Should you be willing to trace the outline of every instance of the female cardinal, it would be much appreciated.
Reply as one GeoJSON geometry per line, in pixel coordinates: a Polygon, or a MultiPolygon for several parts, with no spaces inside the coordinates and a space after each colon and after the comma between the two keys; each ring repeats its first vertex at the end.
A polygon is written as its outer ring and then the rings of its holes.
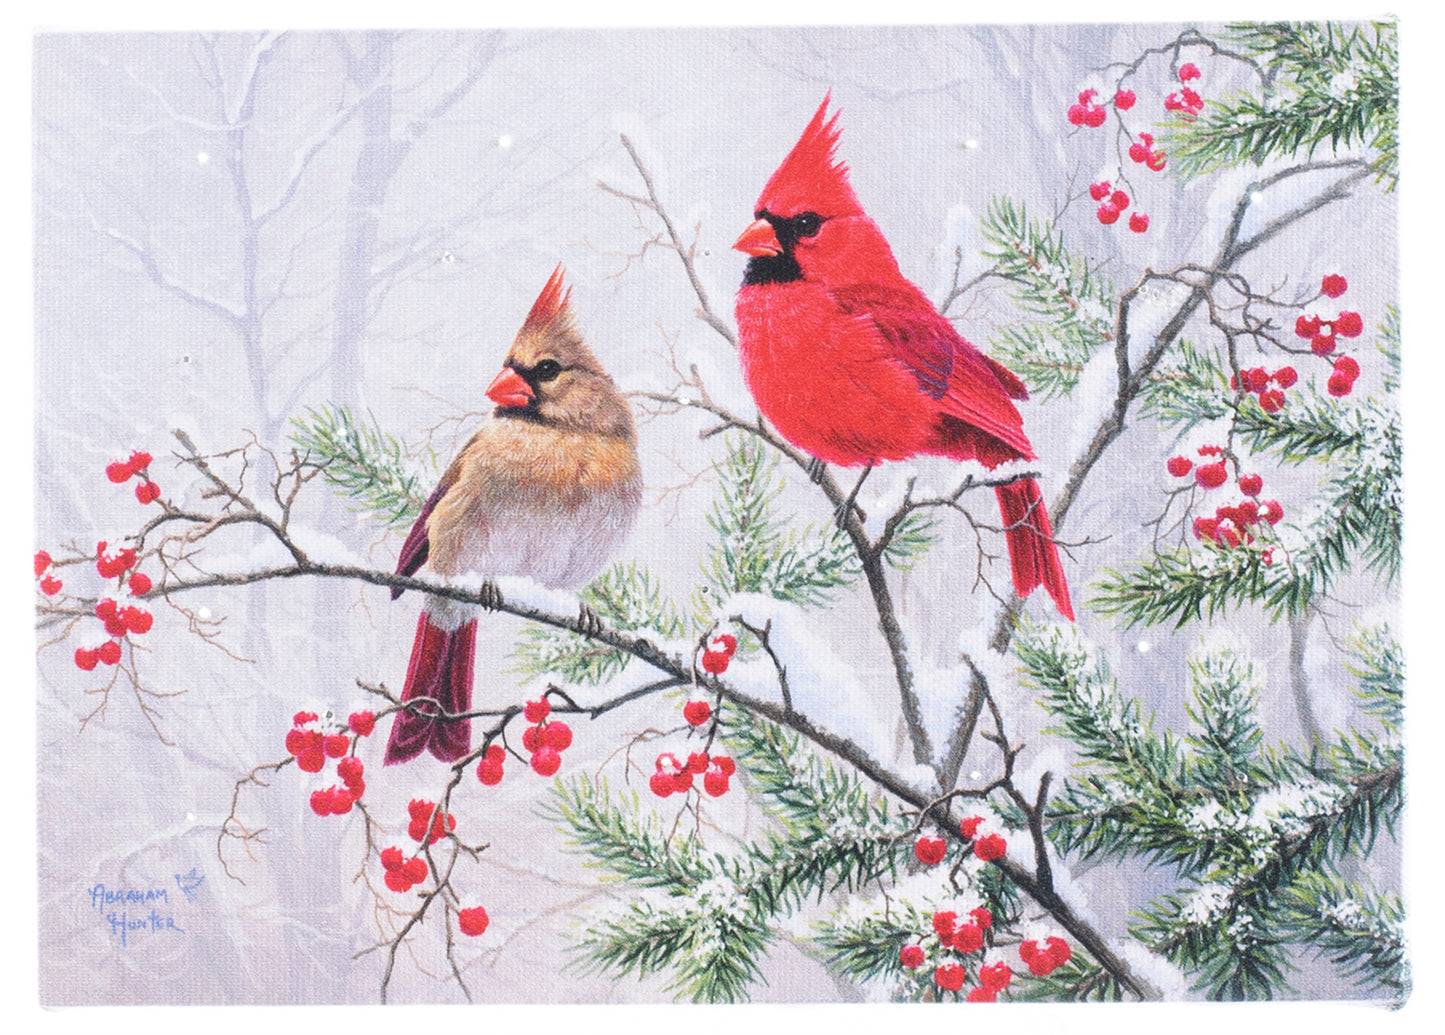
{"type": "MultiPolygon", "coordinates": [[[[822,461],[852,468],[924,454],[976,460],[991,469],[1004,462],[1035,457],[1012,399],[1027,399],[1027,389],[1011,371],[977,351],[902,273],[884,236],[862,209],[848,181],[846,164],[833,161],[839,135],[826,98],[758,198],[754,219],[733,246],[751,257],[735,304],[742,372],[761,412],[788,441],[822,461]]],[[[1016,591],[1022,596],[1043,584],[1065,618],[1074,619],[1066,581],[1037,482],[1026,478],[997,488],[1016,591]]]]}
{"type": "MultiPolygon", "coordinates": [[[[548,587],[573,589],[586,584],[627,536],[640,503],[641,483],[630,408],[579,335],[559,265],[538,297],[486,395],[497,408],[452,462],[413,526],[400,554],[396,573],[410,576],[423,567],[438,575],[527,576],[548,587]]],[[[398,711],[387,747],[385,765],[410,760],[425,748],[447,763],[461,759],[470,749],[470,720],[439,721],[436,709],[455,715],[470,709],[478,607],[428,595],[419,620],[402,699],[429,698],[417,713],[398,711]]]]}

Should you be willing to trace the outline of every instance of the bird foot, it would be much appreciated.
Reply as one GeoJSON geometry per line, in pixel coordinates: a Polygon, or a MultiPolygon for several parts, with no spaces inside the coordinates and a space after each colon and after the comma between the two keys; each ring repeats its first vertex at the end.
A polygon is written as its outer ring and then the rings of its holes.
{"type": "Polygon", "coordinates": [[[479,604],[485,609],[490,611],[499,609],[503,604],[503,597],[498,587],[492,581],[488,580],[482,583],[479,593],[480,599],[479,604]]]}
{"type": "Polygon", "coordinates": [[[805,470],[810,480],[814,484],[821,484],[826,468],[826,463],[820,460],[816,457],[811,456],[805,470]]]}
{"type": "Polygon", "coordinates": [[[850,509],[857,513],[860,524],[864,524],[867,520],[866,512],[853,501],[845,500],[834,510],[834,520],[839,531],[846,531],[848,513],[850,509]]]}
{"type": "Polygon", "coordinates": [[[580,605],[578,620],[579,631],[588,641],[600,633],[604,627],[602,621],[593,608],[584,601],[580,605]]]}

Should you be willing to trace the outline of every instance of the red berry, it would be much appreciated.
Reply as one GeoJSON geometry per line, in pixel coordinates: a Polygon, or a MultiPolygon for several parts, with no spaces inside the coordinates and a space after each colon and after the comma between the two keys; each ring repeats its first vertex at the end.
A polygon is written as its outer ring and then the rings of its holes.
{"type": "Polygon", "coordinates": [[[675,773],[681,770],[683,766],[675,756],[669,752],[660,753],[656,760],[655,768],[660,771],[665,771],[671,774],[675,773]]]}
{"type": "Polygon", "coordinates": [[[551,712],[551,707],[547,698],[527,702],[523,710],[524,716],[529,723],[537,724],[545,720],[551,712]]]}
{"type": "Polygon", "coordinates": [[[728,633],[722,633],[713,639],[712,643],[715,649],[719,649],[731,657],[736,653],[737,643],[736,637],[728,633]]]}
{"type": "Polygon", "coordinates": [[[1088,88],[1077,95],[1078,103],[1087,105],[1098,95],[1098,91],[1093,88],[1088,88]]]}
{"type": "Polygon", "coordinates": [[[1200,78],[1201,73],[1197,66],[1192,63],[1186,63],[1178,70],[1178,78],[1181,83],[1200,78]]]}
{"type": "Polygon", "coordinates": [[[1334,372],[1343,375],[1352,382],[1358,378],[1360,368],[1356,360],[1349,356],[1339,356],[1334,362],[1334,372]]]}
{"type": "Polygon", "coordinates": [[[346,814],[351,810],[354,800],[352,792],[347,788],[339,786],[334,786],[329,789],[330,805],[332,814],[341,815],[346,814]]]}
{"type": "Polygon", "coordinates": [[[483,934],[489,925],[489,916],[483,907],[478,906],[460,910],[458,914],[458,922],[459,928],[463,934],[474,937],[483,934]]]}
{"type": "Polygon", "coordinates": [[[687,793],[692,789],[695,779],[695,775],[691,770],[684,769],[671,776],[674,793],[687,793]]]}
{"type": "Polygon", "coordinates": [[[559,752],[568,748],[573,740],[573,735],[569,725],[559,721],[554,721],[547,724],[543,729],[541,736],[542,744],[559,752]]]}
{"type": "Polygon", "coordinates": [[[1292,386],[1297,382],[1298,378],[1297,372],[1291,367],[1287,366],[1275,371],[1273,378],[1278,385],[1282,388],[1287,388],[1292,386]]]}
{"type": "Polygon", "coordinates": [[[425,881],[429,875],[429,866],[424,857],[418,855],[410,858],[403,865],[402,870],[412,885],[425,881]]]}
{"type": "Polygon", "coordinates": [[[138,450],[132,452],[127,462],[127,464],[133,473],[137,473],[148,468],[153,459],[151,455],[147,452],[138,450]]]}
{"type": "Polygon", "coordinates": [[[712,755],[711,764],[721,770],[724,774],[729,777],[735,773],[736,769],[736,765],[733,759],[725,755],[712,755]]]}
{"type": "Polygon", "coordinates": [[[1175,477],[1183,477],[1189,473],[1192,469],[1193,465],[1192,461],[1186,457],[1180,455],[1170,458],[1166,465],[1169,474],[1175,477]]]}
{"type": "Polygon", "coordinates": [[[523,732],[521,740],[524,750],[531,752],[535,752],[541,745],[539,728],[535,726],[529,726],[523,732]]]}
{"type": "Polygon", "coordinates": [[[1302,315],[1297,318],[1295,330],[1297,336],[1306,339],[1313,338],[1319,331],[1321,323],[1320,318],[1316,315],[1307,317],[1302,315]]]}
{"type": "Polygon", "coordinates": [[[1197,452],[1199,456],[1217,456],[1222,455],[1222,447],[1215,445],[1200,446],[1197,452]]]}
{"type": "Polygon", "coordinates": [[[965,976],[964,968],[956,963],[949,963],[938,966],[935,971],[935,981],[943,989],[956,992],[961,989],[965,976]]]}
{"type": "Polygon", "coordinates": [[[1217,519],[1205,517],[1197,517],[1193,524],[1193,531],[1196,538],[1202,540],[1214,541],[1218,523],[1217,519]]]}
{"type": "Polygon", "coordinates": [[[707,701],[697,700],[691,700],[686,703],[683,710],[684,719],[694,727],[702,725],[707,722],[711,715],[711,706],[707,701]]]}
{"type": "Polygon", "coordinates": [[[1266,566],[1271,566],[1273,561],[1273,547],[1264,549],[1261,555],[1261,561],[1266,566]]]}
{"type": "Polygon", "coordinates": [[[104,623],[107,634],[113,637],[120,637],[125,635],[128,630],[128,626],[124,617],[120,613],[115,613],[104,619],[104,623]]]}
{"type": "Polygon", "coordinates": [[[424,822],[429,821],[435,809],[435,803],[427,800],[419,799],[412,799],[408,805],[408,814],[412,820],[424,822]]]}
{"type": "Polygon", "coordinates": [[[387,888],[398,893],[403,893],[409,890],[413,883],[408,878],[403,868],[388,869],[384,876],[384,882],[387,888]]]}
{"type": "Polygon", "coordinates": [[[1337,298],[1347,290],[1347,282],[1345,278],[1337,274],[1331,274],[1324,277],[1321,283],[1321,292],[1331,298],[1337,298]]]}
{"type": "Polygon", "coordinates": [[[968,954],[976,951],[983,947],[984,940],[982,930],[978,925],[970,923],[959,926],[954,934],[953,943],[954,948],[963,953],[968,954]]]}
{"type": "Polygon", "coordinates": [[[106,665],[114,665],[118,663],[122,655],[121,645],[115,640],[108,640],[98,648],[99,660],[106,665]]]}
{"type": "Polygon", "coordinates": [[[995,993],[1004,989],[1010,984],[1012,976],[1012,969],[1002,961],[998,961],[992,964],[980,968],[978,976],[981,987],[995,993]]]}
{"type": "Polygon", "coordinates": [[[1356,337],[1363,331],[1362,319],[1359,313],[1347,311],[1339,314],[1332,325],[1336,334],[1347,337],[1356,337]]]}
{"type": "Polygon", "coordinates": [[[75,663],[81,670],[90,671],[95,669],[99,661],[99,655],[97,650],[90,648],[80,648],[75,651],[74,658],[75,663]]]}
{"type": "Polygon", "coordinates": [[[1333,352],[1336,346],[1336,341],[1334,335],[1317,334],[1311,339],[1310,346],[1313,353],[1317,355],[1323,356],[1333,352]]]}
{"type": "Polygon", "coordinates": [[[108,479],[113,483],[119,484],[128,480],[134,473],[125,461],[114,461],[106,466],[105,471],[108,479]]]}
{"type": "Polygon", "coordinates": [[[702,656],[702,666],[705,671],[714,675],[722,674],[728,669],[730,658],[726,652],[706,650],[702,656]]]}
{"type": "Polygon", "coordinates": [[[381,862],[385,870],[393,870],[398,869],[404,865],[404,857],[402,852],[399,847],[393,846],[382,850],[380,854],[381,862]]]}
{"type": "Polygon", "coordinates": [[[1353,381],[1341,373],[1337,372],[1332,374],[1327,383],[1327,390],[1330,395],[1337,398],[1351,394],[1353,381]]]}
{"type": "Polygon", "coordinates": [[[1242,493],[1248,496],[1257,496],[1262,488],[1262,478],[1257,474],[1251,474],[1240,478],[1238,484],[1242,493]]]}
{"type": "Polygon", "coordinates": [[[361,780],[364,775],[364,763],[355,756],[347,756],[339,761],[337,767],[338,776],[349,786],[361,780]]]}
{"type": "Polygon", "coordinates": [[[1141,164],[1148,160],[1150,155],[1150,151],[1148,147],[1141,143],[1133,143],[1128,150],[1129,157],[1137,164],[1141,164]]]}
{"type": "Polygon", "coordinates": [[[52,563],[52,559],[47,551],[42,550],[35,553],[34,558],[34,573],[36,577],[41,576],[52,563]]]}
{"type": "Polygon", "coordinates": [[[500,764],[504,763],[506,756],[506,752],[502,745],[494,743],[488,746],[485,751],[484,760],[500,764]]]}
{"type": "Polygon", "coordinates": [[[1269,372],[1260,366],[1243,372],[1246,376],[1250,391],[1261,392],[1267,388],[1270,378],[1269,372]]]}
{"type": "Polygon", "coordinates": [[[932,916],[931,923],[934,931],[945,941],[951,940],[957,927],[957,914],[953,911],[935,911],[932,916]]]}
{"type": "Polygon", "coordinates": [[[964,818],[960,824],[960,832],[963,837],[970,840],[974,838],[980,825],[983,823],[983,817],[978,816],[964,818]]]}
{"type": "Polygon", "coordinates": [[[1271,525],[1276,524],[1283,517],[1283,510],[1281,504],[1276,501],[1272,500],[1263,503],[1260,510],[1261,516],[1271,525]]]}
{"type": "Polygon", "coordinates": [[[1115,94],[1114,101],[1115,107],[1120,110],[1128,110],[1133,107],[1136,101],[1136,96],[1133,91],[1120,89],[1115,94]]]}
{"type": "Polygon", "coordinates": [[[1152,146],[1154,139],[1151,133],[1145,132],[1141,132],[1139,135],[1139,139],[1147,146],[1152,146]]]}
{"type": "Polygon", "coordinates": [[[906,968],[913,969],[922,966],[925,960],[924,952],[921,946],[914,944],[901,947],[899,956],[901,965],[906,968]]]}
{"type": "Polygon", "coordinates": [[[560,753],[554,748],[547,746],[542,746],[531,756],[531,766],[535,772],[544,777],[552,776],[559,769],[561,761],[560,753]]]}
{"type": "Polygon", "coordinates": [[[674,792],[673,779],[673,774],[658,769],[649,779],[649,786],[655,795],[665,798],[674,792]]]}
{"type": "Polygon", "coordinates": [[[1056,966],[1062,966],[1070,961],[1072,957],[1071,949],[1067,942],[1059,937],[1050,937],[1046,941],[1042,951],[1048,953],[1056,966]]]}
{"type": "Polygon", "coordinates": [[[966,997],[966,1001],[971,1002],[996,1002],[996,996],[995,992],[982,986],[978,986],[970,990],[966,997]]]}
{"type": "Polygon", "coordinates": [[[1105,203],[1099,207],[1096,214],[1099,222],[1105,225],[1110,225],[1114,223],[1118,220],[1120,213],[1120,209],[1109,203],[1105,203]]]}
{"type": "Polygon", "coordinates": [[[917,839],[914,849],[915,857],[926,866],[932,866],[942,861],[946,853],[946,844],[941,838],[924,836],[917,839]]]}
{"type": "Polygon", "coordinates": [[[151,613],[137,607],[126,607],[120,613],[128,629],[131,633],[139,635],[148,632],[152,627],[154,618],[151,613]]]}
{"type": "Polygon", "coordinates": [[[144,481],[135,486],[135,495],[138,501],[144,505],[154,501],[160,496],[160,490],[158,484],[152,481],[144,481]]]}
{"type": "Polygon", "coordinates": [[[323,746],[325,755],[332,758],[340,758],[347,754],[350,747],[350,739],[344,734],[337,733],[325,736],[323,746]]]}
{"type": "Polygon", "coordinates": [[[975,843],[974,848],[975,855],[978,859],[985,862],[992,861],[1003,856],[1006,852],[1007,842],[1000,834],[990,834],[978,839],[975,843]]]}
{"type": "Polygon", "coordinates": [[[1194,473],[1197,484],[1206,489],[1214,489],[1223,484],[1227,479],[1227,465],[1223,460],[1215,463],[1199,466],[1194,473]]]}
{"type": "Polygon", "coordinates": [[[375,717],[371,711],[366,710],[353,713],[349,716],[348,723],[349,728],[357,735],[361,737],[369,736],[374,729],[375,717]]]}
{"type": "Polygon", "coordinates": [[[1163,170],[1166,166],[1167,162],[1166,152],[1151,152],[1146,159],[1146,165],[1152,171],[1158,172],[1163,170]]]}
{"type": "Polygon", "coordinates": [[[729,776],[720,769],[715,767],[709,769],[704,776],[703,781],[704,790],[711,796],[720,797],[729,790],[729,776]]]}
{"type": "Polygon", "coordinates": [[[1115,190],[1110,198],[1110,204],[1121,210],[1128,207],[1130,200],[1128,195],[1123,190],[1115,190]]]}
{"type": "Polygon", "coordinates": [[[1181,99],[1184,106],[1196,112],[1202,109],[1204,102],[1198,93],[1191,89],[1186,88],[1181,91],[1181,99]]]}
{"type": "Polygon", "coordinates": [[[133,596],[142,596],[149,593],[152,588],[152,581],[148,575],[138,572],[132,574],[127,583],[129,591],[133,596]]]}
{"type": "Polygon", "coordinates": [[[1080,126],[1084,124],[1086,113],[1086,108],[1081,104],[1075,104],[1070,106],[1067,112],[1067,118],[1070,124],[1080,126]]]}
{"type": "Polygon", "coordinates": [[[1084,118],[1084,124],[1090,127],[1096,128],[1103,125],[1107,118],[1107,113],[1104,108],[1096,106],[1091,106],[1086,112],[1084,118]]]}
{"type": "Polygon", "coordinates": [[[1130,215],[1129,224],[1130,230],[1136,233],[1142,233],[1148,230],[1149,222],[1149,215],[1136,211],[1130,215]]]}
{"type": "Polygon", "coordinates": [[[707,771],[709,767],[709,756],[704,752],[694,752],[689,755],[688,762],[686,766],[686,770],[695,774],[701,774],[707,771]]]}
{"type": "Polygon", "coordinates": [[[1112,192],[1112,184],[1108,181],[1099,181],[1091,185],[1089,191],[1091,198],[1096,201],[1102,201],[1112,192]]]}
{"type": "Polygon", "coordinates": [[[499,761],[493,761],[489,759],[484,759],[478,764],[477,775],[480,782],[487,786],[494,786],[502,781],[504,774],[504,765],[499,761]]]}
{"type": "Polygon", "coordinates": [[[313,773],[321,772],[325,765],[325,754],[321,749],[309,747],[297,755],[297,762],[300,769],[306,772],[313,773]]]}
{"type": "Polygon", "coordinates": [[[1236,509],[1236,522],[1244,526],[1258,522],[1260,516],[1258,505],[1252,500],[1244,500],[1236,509]]]}
{"type": "Polygon", "coordinates": [[[316,790],[310,794],[310,807],[315,814],[323,817],[332,813],[330,790],[316,790]]]}
{"type": "Polygon", "coordinates": [[[992,925],[992,915],[988,909],[984,907],[978,907],[969,911],[969,915],[981,929],[989,929],[992,925]]]}
{"type": "Polygon", "coordinates": [[[294,756],[298,755],[308,747],[309,739],[304,731],[293,727],[285,736],[285,746],[289,753],[294,756]]]}
{"type": "Polygon", "coordinates": [[[298,711],[293,717],[293,725],[298,726],[317,721],[318,717],[317,713],[306,711],[298,711]]]}
{"type": "Polygon", "coordinates": [[[1259,403],[1262,409],[1267,413],[1274,413],[1279,411],[1283,407],[1285,399],[1283,392],[1276,390],[1271,390],[1261,394],[1259,398],[1259,403]]]}
{"type": "Polygon", "coordinates": [[[60,592],[63,587],[63,581],[51,575],[48,575],[40,581],[40,588],[43,593],[48,596],[53,596],[60,592]]]}

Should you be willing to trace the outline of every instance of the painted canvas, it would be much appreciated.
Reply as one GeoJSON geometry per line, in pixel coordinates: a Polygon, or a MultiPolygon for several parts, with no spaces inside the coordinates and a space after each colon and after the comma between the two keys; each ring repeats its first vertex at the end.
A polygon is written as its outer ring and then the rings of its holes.
{"type": "Polygon", "coordinates": [[[1398,1006],[1410,992],[1402,879],[1401,449],[1396,26],[1390,22],[621,30],[42,34],[34,38],[37,696],[41,1004],[913,1002],[1352,1000],[1398,1006]]]}

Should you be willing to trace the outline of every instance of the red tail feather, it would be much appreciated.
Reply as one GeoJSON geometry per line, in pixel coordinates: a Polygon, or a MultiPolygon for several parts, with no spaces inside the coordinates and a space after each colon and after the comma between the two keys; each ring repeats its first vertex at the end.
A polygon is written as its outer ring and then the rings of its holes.
{"type": "Polygon", "coordinates": [[[1074,616],[1066,580],[1051,526],[1037,482],[1031,478],[996,488],[996,493],[1005,527],[1015,589],[1020,596],[1026,596],[1040,585],[1044,586],[1054,601],[1059,612],[1073,622],[1074,616]]]}
{"type": "Polygon", "coordinates": [[[431,622],[425,609],[419,617],[416,636],[402,695],[403,702],[429,697],[438,703],[419,706],[418,713],[398,712],[388,743],[384,763],[388,765],[411,760],[425,748],[443,762],[455,762],[470,750],[470,719],[442,722],[435,717],[438,708],[449,715],[469,711],[471,704],[477,621],[473,618],[451,631],[431,622]]]}

